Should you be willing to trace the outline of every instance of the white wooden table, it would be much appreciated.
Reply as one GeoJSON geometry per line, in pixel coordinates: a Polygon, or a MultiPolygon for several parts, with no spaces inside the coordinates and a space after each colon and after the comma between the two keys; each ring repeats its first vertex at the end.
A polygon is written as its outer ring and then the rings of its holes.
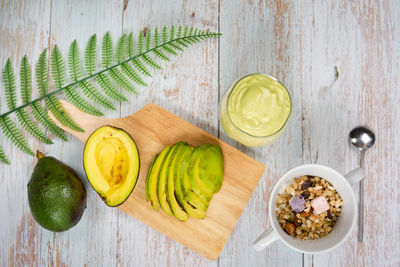
{"type": "MultiPolygon", "coordinates": [[[[148,102],[154,102],[229,143],[265,164],[267,169],[218,260],[211,262],[116,209],[106,207],[87,183],[88,205],[81,222],[66,233],[53,233],[43,229],[33,220],[28,207],[26,186],[36,161],[14,147],[2,136],[0,142],[6,148],[12,166],[0,165],[0,266],[268,266],[395,266],[400,264],[400,162],[400,78],[400,5],[399,1],[313,1],[231,1],[227,0],[211,1],[139,1],[23,0],[17,1],[0,1],[0,62],[2,68],[8,56],[18,65],[22,55],[27,54],[31,63],[36,61],[41,50],[57,43],[65,56],[71,42],[76,38],[82,50],[91,34],[96,33],[101,36],[109,30],[115,40],[123,33],[164,25],[179,24],[190,25],[222,32],[223,36],[218,40],[209,40],[188,49],[148,80],[150,86],[140,89],[140,96],[129,95],[129,103],[120,104],[118,111],[105,113],[108,118],[128,115],[140,109],[148,102]],[[262,252],[255,252],[250,244],[269,224],[267,217],[267,203],[271,186],[288,169],[304,163],[317,163],[331,166],[344,174],[358,165],[358,154],[350,148],[347,142],[347,131],[359,124],[365,124],[376,130],[377,140],[375,147],[368,152],[366,162],[366,176],[365,243],[357,243],[357,226],[344,244],[329,253],[318,255],[304,255],[294,251],[277,242],[262,252]],[[229,84],[237,77],[252,72],[268,73],[282,80],[292,94],[294,109],[289,127],[281,139],[266,148],[249,149],[228,138],[218,124],[218,103],[229,84]]],[[[29,137],[30,145],[69,164],[84,177],[82,162],[82,144],[72,138],[67,144],[55,139],[55,145],[45,146],[29,137]]],[[[6,108],[3,89],[1,91],[2,113],[6,108]]]]}

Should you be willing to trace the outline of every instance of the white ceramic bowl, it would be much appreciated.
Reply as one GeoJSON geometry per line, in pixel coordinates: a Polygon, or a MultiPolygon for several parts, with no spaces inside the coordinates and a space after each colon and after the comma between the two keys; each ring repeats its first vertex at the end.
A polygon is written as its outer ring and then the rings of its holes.
{"type": "Polygon", "coordinates": [[[357,208],[357,204],[355,195],[351,185],[357,182],[363,178],[363,169],[357,169],[349,173],[344,176],[333,169],[325,166],[313,164],[299,166],[288,171],[281,177],[275,185],[270,195],[268,216],[270,221],[270,228],[266,231],[255,241],[253,245],[256,250],[262,250],[273,242],[279,239],[288,246],[300,252],[313,254],[325,252],[334,248],[341,244],[349,235],[356,221],[357,208]],[[283,193],[285,188],[292,183],[294,178],[299,177],[304,175],[317,176],[325,179],[333,185],[343,200],[342,210],[337,222],[330,233],[326,236],[315,240],[304,240],[298,239],[287,234],[281,227],[278,221],[276,213],[276,198],[279,193],[283,193]]]}

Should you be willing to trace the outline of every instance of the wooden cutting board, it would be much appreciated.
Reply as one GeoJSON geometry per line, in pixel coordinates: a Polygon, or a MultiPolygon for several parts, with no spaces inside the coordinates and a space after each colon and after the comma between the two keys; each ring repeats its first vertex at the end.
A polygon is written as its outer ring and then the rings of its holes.
{"type": "MultiPolygon", "coordinates": [[[[81,111],[67,102],[62,100],[62,104],[72,117],[85,131],[84,133],[76,132],[57,123],[63,129],[85,143],[93,131],[102,126],[109,125],[121,128],[128,132],[136,142],[140,155],[140,172],[137,184],[129,198],[118,208],[135,218],[202,255],[212,260],[217,259],[248,201],[264,172],[265,166],[252,158],[186,121],[154,104],[148,104],[142,109],[130,116],[118,119],[109,119],[92,116],[81,111]],[[174,218],[170,217],[160,210],[155,212],[151,207],[150,203],[145,201],[145,182],[148,169],[153,157],[167,145],[172,145],[180,141],[185,141],[190,144],[196,146],[206,143],[217,144],[222,148],[224,159],[224,180],[220,191],[214,195],[206,214],[206,218],[202,220],[191,218],[186,222],[182,222],[174,218]]],[[[54,115],[50,114],[55,121],[54,115]]]]}

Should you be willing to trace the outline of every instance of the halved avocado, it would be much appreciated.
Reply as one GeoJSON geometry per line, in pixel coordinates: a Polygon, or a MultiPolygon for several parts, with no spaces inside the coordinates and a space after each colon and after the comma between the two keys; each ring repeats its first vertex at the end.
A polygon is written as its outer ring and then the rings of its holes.
{"type": "Polygon", "coordinates": [[[157,193],[159,174],[164,162],[164,161],[170,150],[170,146],[166,146],[159,154],[154,162],[153,166],[149,172],[150,172],[148,175],[148,179],[146,185],[148,191],[149,199],[151,203],[153,210],[158,210],[159,206],[160,206],[157,193]]]}
{"type": "Polygon", "coordinates": [[[163,163],[159,174],[157,188],[157,192],[158,200],[162,209],[167,215],[172,216],[173,216],[173,214],[167,199],[167,180],[171,163],[174,156],[179,145],[179,143],[174,145],[173,145],[169,152],[168,153],[163,163]]]}
{"type": "Polygon", "coordinates": [[[187,170],[192,153],[194,148],[190,146],[184,146],[181,153],[182,153],[181,162],[178,167],[177,174],[174,178],[174,188],[176,197],[178,201],[181,206],[190,216],[201,219],[205,218],[205,214],[206,214],[205,210],[196,207],[188,203],[185,199],[183,187],[182,183],[185,175],[187,176],[187,170]]]}
{"type": "Polygon", "coordinates": [[[190,147],[187,143],[183,142],[179,142],[177,145],[176,151],[172,159],[171,164],[169,168],[167,182],[167,200],[169,204],[174,216],[178,219],[182,221],[187,221],[188,217],[187,213],[182,209],[177,200],[175,195],[175,191],[174,180],[176,180],[178,176],[178,170],[182,160],[183,153],[186,147],[190,147]]]}
{"type": "Polygon", "coordinates": [[[146,181],[145,194],[146,198],[146,202],[149,201],[149,177],[150,175],[155,162],[158,156],[158,153],[153,159],[150,165],[147,176],[146,181]]]}
{"type": "Polygon", "coordinates": [[[94,189],[108,206],[113,207],[120,205],[127,199],[134,188],[138,178],[140,162],[138,149],[133,139],[128,133],[121,129],[110,126],[103,126],[94,131],[87,141],[84,149],[83,160],[84,167],[88,180],[94,189]]]}

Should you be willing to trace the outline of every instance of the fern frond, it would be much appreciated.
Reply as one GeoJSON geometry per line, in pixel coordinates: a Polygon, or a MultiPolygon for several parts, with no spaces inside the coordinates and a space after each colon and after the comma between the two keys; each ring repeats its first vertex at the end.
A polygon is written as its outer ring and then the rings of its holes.
{"type": "Polygon", "coordinates": [[[151,67],[156,69],[160,70],[163,68],[158,64],[153,60],[153,59],[146,55],[142,55],[142,58],[145,63],[151,67]]]}
{"type": "MultiPolygon", "coordinates": [[[[115,108],[112,103],[97,90],[91,83],[86,80],[80,82],[78,81],[81,77],[82,74],[81,65],[79,54],[79,50],[78,45],[76,40],[71,44],[69,53],[68,62],[69,72],[71,77],[74,82],[79,82],[79,86],[87,97],[107,108],[115,110],[115,108]]],[[[67,96],[76,107],[91,114],[99,116],[103,114],[87,102],[84,98],[80,97],[76,91],[71,86],[65,90],[70,91],[67,96]]]]}
{"type": "Polygon", "coordinates": [[[68,100],[79,109],[90,114],[97,116],[103,116],[104,114],[100,111],[98,110],[94,107],[82,97],[79,95],[75,88],[71,87],[67,87],[65,91],[65,94],[68,100]]]}
{"type": "Polygon", "coordinates": [[[11,61],[12,60],[8,59],[5,66],[2,74],[3,82],[5,89],[6,101],[9,109],[14,109],[16,105],[16,89],[14,75],[12,66],[11,61]]]}
{"type": "Polygon", "coordinates": [[[169,36],[169,41],[172,41],[175,37],[175,28],[173,24],[170,29],[169,36]]]}
{"type": "Polygon", "coordinates": [[[85,132],[84,131],[70,116],[61,104],[57,98],[53,95],[49,95],[45,100],[46,105],[58,121],[65,126],[69,127],[70,128],[75,131],[81,132],[85,132]]]}
{"type": "Polygon", "coordinates": [[[162,43],[166,43],[168,41],[167,28],[165,25],[162,29],[161,37],[162,43]]]}
{"type": "Polygon", "coordinates": [[[79,85],[83,92],[88,98],[105,107],[112,110],[115,110],[115,107],[113,105],[107,98],[100,94],[100,93],[90,82],[86,81],[83,81],[79,83],[79,85]]]}
{"type": "Polygon", "coordinates": [[[31,98],[32,88],[31,78],[32,74],[31,72],[31,68],[28,62],[27,56],[26,55],[22,58],[21,62],[20,71],[20,79],[21,95],[23,103],[27,103],[29,102],[31,98]]]}
{"type": "Polygon", "coordinates": [[[4,151],[2,147],[0,145],[0,162],[4,163],[5,164],[10,165],[10,163],[6,156],[4,151]]]}
{"type": "Polygon", "coordinates": [[[137,93],[135,89],[125,76],[117,69],[111,69],[107,72],[113,80],[120,86],[126,90],[130,92],[137,93]]]}
{"type": "Polygon", "coordinates": [[[126,53],[127,51],[127,56],[130,58],[134,57],[135,50],[134,45],[133,37],[133,33],[132,32],[128,35],[127,42],[127,48],[126,53]]]}
{"type": "Polygon", "coordinates": [[[74,40],[71,45],[70,48],[68,58],[68,69],[70,76],[71,79],[75,82],[77,82],[79,78],[80,79],[82,75],[81,64],[80,60],[79,53],[78,45],[76,40],[74,40]]]}
{"type": "Polygon", "coordinates": [[[113,53],[112,48],[112,41],[111,36],[109,32],[108,32],[104,35],[102,43],[102,64],[104,68],[108,68],[111,66],[112,62],[112,57],[113,53]]]}
{"type": "Polygon", "coordinates": [[[132,80],[136,83],[142,86],[147,86],[147,85],[142,79],[139,75],[133,68],[132,66],[127,63],[125,63],[121,65],[121,68],[123,72],[128,78],[132,80]]]}
{"type": "Polygon", "coordinates": [[[126,34],[123,34],[119,40],[116,47],[115,56],[116,58],[118,63],[124,61],[125,57],[125,50],[126,38],[126,34]]]}
{"type": "Polygon", "coordinates": [[[140,33],[138,37],[137,44],[137,53],[141,54],[142,52],[143,54],[144,44],[144,35],[143,31],[140,31],[140,33]]]}
{"type": "Polygon", "coordinates": [[[39,58],[38,62],[36,66],[36,81],[39,92],[41,96],[47,95],[48,91],[48,75],[47,56],[47,47],[41,54],[39,58]]]}
{"type": "Polygon", "coordinates": [[[137,68],[140,72],[146,76],[150,77],[152,76],[150,72],[143,64],[139,59],[134,59],[130,62],[132,62],[133,66],[137,68]]]}
{"type": "MultiPolygon", "coordinates": [[[[28,153],[33,154],[22,135],[18,130],[16,124],[10,119],[9,114],[15,113],[24,128],[42,142],[51,142],[45,134],[43,134],[26,108],[31,108],[32,115],[48,130],[62,139],[66,140],[64,133],[50,117],[40,102],[44,101],[46,106],[60,123],[76,131],[83,131],[80,127],[65,110],[55,95],[64,92],[69,101],[83,111],[96,115],[103,114],[81,96],[77,87],[81,88],[82,92],[89,98],[108,108],[114,107],[107,97],[120,101],[128,101],[112,83],[111,79],[120,87],[132,92],[137,93],[131,82],[146,86],[141,76],[152,76],[149,67],[158,69],[162,68],[157,61],[158,58],[165,61],[169,61],[171,55],[177,55],[184,48],[208,38],[219,36],[219,33],[201,31],[192,27],[172,26],[170,28],[164,27],[159,32],[157,28],[152,31],[141,31],[136,42],[134,42],[132,33],[122,36],[117,43],[114,54],[111,36],[109,32],[104,35],[101,46],[101,70],[96,70],[97,38],[95,34],[91,36],[86,46],[84,68],[87,75],[83,75],[77,40],[73,42],[70,47],[66,66],[59,48],[56,44],[50,54],[50,71],[56,90],[49,90],[49,75],[47,49],[42,52],[36,66],[36,83],[41,96],[31,101],[32,85],[31,77],[32,73],[26,55],[21,62],[20,76],[22,104],[17,107],[15,79],[10,59],[8,60],[3,70],[3,81],[5,89],[5,99],[10,110],[0,115],[0,127],[3,131],[19,148],[28,153]],[[94,87],[93,81],[97,81],[106,96],[94,87]],[[72,81],[66,85],[67,76],[66,67],[72,81]]],[[[0,146],[0,162],[7,162],[4,152],[0,146]]]]}
{"type": "Polygon", "coordinates": [[[151,33],[150,29],[149,29],[146,34],[145,39],[145,47],[146,51],[149,51],[151,48],[151,33]]]}
{"type": "Polygon", "coordinates": [[[65,68],[64,61],[62,57],[62,55],[57,45],[55,45],[52,51],[51,56],[51,60],[50,60],[52,76],[54,81],[55,87],[58,89],[62,88],[62,87],[65,82],[65,68]]]}
{"type": "Polygon", "coordinates": [[[86,47],[85,54],[85,71],[90,75],[92,75],[96,70],[96,52],[97,38],[96,34],[95,34],[91,36],[86,47]]]}
{"type": "Polygon", "coordinates": [[[33,115],[36,119],[38,121],[50,132],[64,141],[68,141],[68,140],[64,133],[62,129],[57,126],[49,116],[48,114],[40,104],[40,103],[36,102],[32,104],[31,109],[33,115]]]}
{"type": "Polygon", "coordinates": [[[21,133],[18,129],[15,123],[7,116],[3,116],[0,120],[0,127],[2,130],[5,136],[7,136],[14,145],[24,152],[30,155],[34,156],[33,152],[28,145],[25,139],[21,133]]]}
{"type": "Polygon", "coordinates": [[[103,74],[99,74],[96,76],[96,80],[102,89],[105,93],[107,95],[113,99],[123,102],[127,101],[127,97],[126,99],[112,84],[107,75],[103,74]]]}
{"type": "Polygon", "coordinates": [[[176,38],[181,38],[182,36],[182,28],[181,24],[178,28],[176,38]]]}
{"type": "Polygon", "coordinates": [[[46,144],[51,144],[53,143],[39,128],[37,124],[35,124],[33,120],[26,110],[20,109],[17,113],[18,120],[22,123],[21,124],[26,130],[30,134],[41,142],[45,143],[46,144]]]}

